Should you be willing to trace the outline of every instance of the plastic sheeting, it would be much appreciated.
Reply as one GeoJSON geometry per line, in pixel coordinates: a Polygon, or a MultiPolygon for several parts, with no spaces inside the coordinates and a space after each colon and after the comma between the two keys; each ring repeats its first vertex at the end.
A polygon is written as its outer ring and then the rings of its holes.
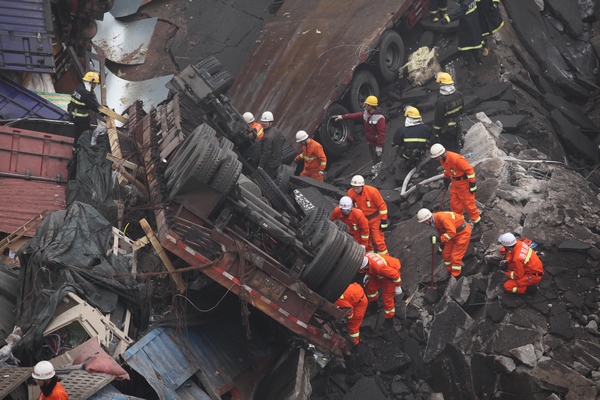
{"type": "Polygon", "coordinates": [[[149,289],[135,280],[130,273],[128,256],[114,255],[111,251],[112,225],[91,206],[75,201],[67,210],[53,212],[44,219],[33,238],[18,253],[21,266],[18,282],[19,292],[17,301],[20,322],[24,332],[23,339],[15,346],[14,354],[21,359],[39,359],[42,350],[43,332],[52,319],[57,306],[69,292],[74,292],[103,313],[115,311],[118,301],[122,300],[128,309],[132,312],[134,324],[140,329],[145,329],[148,321],[149,311],[147,298],[149,289]]]}

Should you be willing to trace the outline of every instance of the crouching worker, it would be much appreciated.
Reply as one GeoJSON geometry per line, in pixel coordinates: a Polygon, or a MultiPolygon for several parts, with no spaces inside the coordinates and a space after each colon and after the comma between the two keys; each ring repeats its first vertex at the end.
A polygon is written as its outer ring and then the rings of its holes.
{"type": "Polygon", "coordinates": [[[365,293],[361,285],[353,281],[347,288],[338,300],[334,304],[341,309],[349,309],[348,313],[346,317],[348,328],[348,332],[354,343],[356,346],[360,341],[360,327],[364,318],[368,303],[365,293]]]}
{"type": "Polygon", "coordinates": [[[37,398],[37,400],[68,400],[68,396],[65,390],[58,380],[58,377],[56,376],[54,366],[48,361],[40,361],[35,365],[32,376],[40,388],[41,392],[37,398]]]}
{"type": "Polygon", "coordinates": [[[391,321],[395,314],[395,296],[402,294],[401,286],[402,282],[400,270],[401,266],[400,260],[387,254],[366,253],[359,272],[365,275],[364,281],[365,283],[365,293],[368,299],[369,303],[377,302],[379,298],[379,289],[381,288],[382,303],[386,321],[391,321]]]}
{"type": "Polygon", "coordinates": [[[504,254],[505,258],[500,262],[500,269],[505,270],[505,274],[508,279],[503,285],[505,292],[518,294],[531,293],[537,292],[537,285],[542,279],[544,272],[542,262],[536,253],[529,245],[531,241],[524,239],[517,240],[512,233],[505,233],[500,236],[498,241],[501,245],[500,252],[504,254]]]}

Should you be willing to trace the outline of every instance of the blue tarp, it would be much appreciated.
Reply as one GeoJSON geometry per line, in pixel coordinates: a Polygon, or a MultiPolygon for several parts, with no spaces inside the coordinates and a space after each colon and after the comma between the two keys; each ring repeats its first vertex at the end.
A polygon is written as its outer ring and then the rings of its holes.
{"type": "Polygon", "coordinates": [[[20,119],[29,118],[59,120],[69,121],[67,112],[56,105],[48,101],[40,96],[8,79],[0,76],[0,119],[20,119]]]}

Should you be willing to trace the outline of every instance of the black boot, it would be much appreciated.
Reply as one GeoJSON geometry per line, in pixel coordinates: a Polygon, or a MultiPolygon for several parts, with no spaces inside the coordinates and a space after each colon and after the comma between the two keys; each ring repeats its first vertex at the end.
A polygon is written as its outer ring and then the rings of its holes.
{"type": "Polygon", "coordinates": [[[535,285],[531,286],[528,286],[525,293],[527,297],[534,297],[537,293],[538,289],[539,288],[535,285]]]}

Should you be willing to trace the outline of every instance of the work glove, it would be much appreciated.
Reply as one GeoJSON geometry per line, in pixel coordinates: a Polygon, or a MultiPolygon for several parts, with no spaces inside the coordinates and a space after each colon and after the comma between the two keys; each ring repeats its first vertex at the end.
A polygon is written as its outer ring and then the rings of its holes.
{"type": "Polygon", "coordinates": [[[319,175],[322,176],[324,175],[324,171],[319,171],[319,175]]]}
{"type": "Polygon", "coordinates": [[[508,271],[508,261],[506,260],[501,260],[499,264],[499,270],[504,271],[508,271]]]}
{"type": "Polygon", "coordinates": [[[440,238],[437,236],[433,235],[432,237],[431,235],[431,242],[432,244],[436,244],[440,242],[440,238]]]}
{"type": "Polygon", "coordinates": [[[381,220],[380,225],[380,229],[383,230],[387,230],[389,226],[388,224],[388,220],[381,220]]]}
{"type": "Polygon", "coordinates": [[[440,23],[443,25],[445,25],[449,23],[450,22],[447,17],[444,17],[440,19],[440,23]]]}
{"type": "Polygon", "coordinates": [[[396,288],[395,286],[395,296],[398,296],[402,294],[403,292],[401,286],[397,286],[396,288]]]}
{"type": "Polygon", "coordinates": [[[469,185],[470,185],[470,189],[469,189],[472,194],[475,194],[477,190],[476,182],[470,182],[469,185]]]}
{"type": "Polygon", "coordinates": [[[442,254],[443,252],[444,247],[444,243],[440,243],[440,244],[437,249],[437,253],[442,254]]]}
{"type": "Polygon", "coordinates": [[[370,280],[370,275],[366,274],[363,279],[363,285],[369,284],[368,283],[370,280]]]}
{"type": "Polygon", "coordinates": [[[338,121],[343,120],[343,119],[342,115],[334,115],[332,118],[336,121],[338,121]]]}
{"type": "Polygon", "coordinates": [[[383,152],[383,148],[381,147],[376,147],[375,151],[377,156],[379,157],[381,156],[383,152]]]}
{"type": "Polygon", "coordinates": [[[444,188],[447,190],[449,187],[451,183],[451,178],[444,178],[444,188]]]}

